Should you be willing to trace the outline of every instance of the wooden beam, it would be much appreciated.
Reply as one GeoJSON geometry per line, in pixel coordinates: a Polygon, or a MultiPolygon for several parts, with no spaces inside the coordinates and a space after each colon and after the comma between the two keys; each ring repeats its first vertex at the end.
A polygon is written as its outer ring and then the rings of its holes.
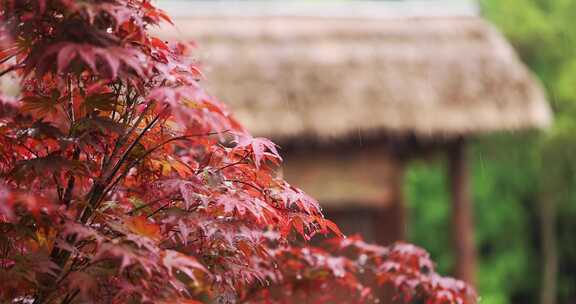
{"type": "Polygon", "coordinates": [[[448,171],[450,182],[452,212],[451,216],[452,222],[452,234],[453,250],[455,257],[455,276],[460,279],[474,285],[475,283],[476,259],[475,236],[473,220],[473,207],[471,199],[471,191],[469,170],[467,162],[466,151],[466,144],[464,139],[459,139],[449,145],[448,150],[448,171]]]}

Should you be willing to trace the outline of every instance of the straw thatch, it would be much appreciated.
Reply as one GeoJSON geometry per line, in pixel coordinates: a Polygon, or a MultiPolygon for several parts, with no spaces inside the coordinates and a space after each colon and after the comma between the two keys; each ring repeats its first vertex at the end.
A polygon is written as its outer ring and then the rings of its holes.
{"type": "Polygon", "coordinates": [[[209,17],[177,18],[175,28],[164,30],[161,35],[169,39],[194,40],[199,44],[197,54],[204,65],[209,91],[231,106],[237,118],[254,133],[279,139],[305,135],[321,138],[334,138],[362,132],[383,132],[447,137],[496,131],[543,127],[549,124],[551,116],[542,88],[519,60],[511,47],[498,31],[486,22],[476,17],[412,18],[373,18],[251,17],[209,17]]]}

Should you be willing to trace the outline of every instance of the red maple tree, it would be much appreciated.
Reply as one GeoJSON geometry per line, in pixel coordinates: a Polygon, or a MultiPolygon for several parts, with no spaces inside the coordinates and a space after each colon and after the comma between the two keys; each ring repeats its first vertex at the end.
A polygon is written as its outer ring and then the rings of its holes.
{"type": "Polygon", "coordinates": [[[401,302],[450,303],[475,303],[474,292],[462,282],[437,276],[426,252],[409,244],[397,244],[387,248],[366,244],[357,237],[343,238],[335,224],[324,218],[316,201],[275,175],[281,160],[275,145],[267,139],[251,137],[223,106],[199,87],[200,72],[191,60],[186,45],[162,41],[148,34],[146,29],[170,18],[145,0],[1,0],[0,5],[0,75],[18,75],[21,91],[18,97],[0,96],[0,301],[8,303],[234,303],[296,303],[301,300],[317,303],[371,303],[389,297],[401,302]],[[319,234],[324,238],[313,246],[308,241],[319,234]]]}

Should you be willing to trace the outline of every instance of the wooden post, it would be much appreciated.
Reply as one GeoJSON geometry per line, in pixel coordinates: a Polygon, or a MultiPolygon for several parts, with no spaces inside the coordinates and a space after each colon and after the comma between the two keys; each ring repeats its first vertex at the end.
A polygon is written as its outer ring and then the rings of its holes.
{"type": "Polygon", "coordinates": [[[474,286],[475,282],[476,258],[476,250],[474,241],[473,206],[471,200],[471,191],[469,171],[467,162],[465,140],[461,138],[450,144],[448,148],[448,171],[450,183],[452,210],[451,219],[452,217],[452,234],[453,250],[455,257],[455,276],[460,279],[469,283],[474,286]]]}
{"type": "Polygon", "coordinates": [[[540,229],[542,244],[542,273],[540,293],[540,304],[556,304],[557,288],[558,264],[558,258],[556,234],[556,197],[550,194],[545,190],[541,190],[540,201],[541,220],[540,229]]]}
{"type": "Polygon", "coordinates": [[[407,214],[403,194],[403,188],[405,165],[405,160],[399,157],[390,154],[388,161],[390,161],[393,171],[387,182],[390,193],[389,201],[384,208],[377,209],[374,214],[374,223],[373,232],[375,242],[381,245],[389,245],[400,240],[406,240],[407,236],[407,214]]]}

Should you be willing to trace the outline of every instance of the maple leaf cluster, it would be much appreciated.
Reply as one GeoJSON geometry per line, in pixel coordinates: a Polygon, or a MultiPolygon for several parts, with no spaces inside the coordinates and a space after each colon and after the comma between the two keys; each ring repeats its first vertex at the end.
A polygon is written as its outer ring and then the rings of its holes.
{"type": "Polygon", "coordinates": [[[0,0],[0,76],[17,75],[21,92],[16,96],[0,95],[0,301],[14,303],[197,303],[217,301],[221,303],[293,303],[306,296],[316,303],[366,303],[383,298],[388,287],[392,298],[406,302],[422,299],[430,303],[474,303],[473,291],[461,282],[437,276],[425,251],[404,243],[387,248],[366,244],[355,238],[343,238],[336,225],[323,217],[318,202],[276,175],[281,162],[276,146],[268,139],[251,137],[218,101],[204,92],[199,85],[201,75],[185,44],[165,42],[148,34],[148,28],[171,20],[167,15],[144,0],[0,0]],[[314,247],[309,241],[317,235],[331,238],[314,247]],[[337,286],[344,294],[324,292],[337,286]]]}

